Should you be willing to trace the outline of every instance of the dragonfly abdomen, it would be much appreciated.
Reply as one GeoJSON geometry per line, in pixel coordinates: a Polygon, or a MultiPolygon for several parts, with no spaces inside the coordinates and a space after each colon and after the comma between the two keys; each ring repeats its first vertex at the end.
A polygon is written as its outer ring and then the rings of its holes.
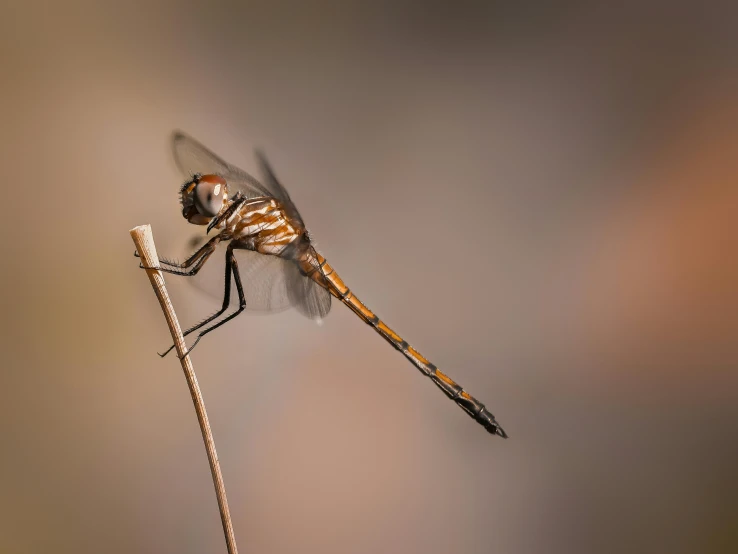
{"type": "Polygon", "coordinates": [[[507,434],[496,421],[493,414],[480,402],[470,395],[457,383],[442,372],[432,363],[411,346],[387,325],[354,295],[324,257],[311,248],[310,254],[298,262],[304,272],[346,305],[366,323],[398,350],[417,368],[434,382],[443,392],[489,432],[507,439],[507,434]]]}

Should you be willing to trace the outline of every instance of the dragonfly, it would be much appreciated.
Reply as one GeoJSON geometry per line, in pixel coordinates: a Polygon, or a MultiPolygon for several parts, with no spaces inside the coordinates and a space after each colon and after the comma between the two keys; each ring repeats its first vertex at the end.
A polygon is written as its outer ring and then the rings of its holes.
{"type": "MultiPolygon", "coordinates": [[[[219,310],[185,331],[184,336],[199,332],[187,353],[191,351],[204,336],[232,320],[247,309],[274,312],[292,307],[308,318],[320,321],[330,312],[332,298],[339,300],[402,354],[452,400],[490,433],[505,438],[509,437],[489,410],[414,348],[386,324],[357,297],[315,247],[301,215],[262,151],[255,149],[255,157],[262,176],[261,180],[227,162],[193,138],[181,131],[172,134],[172,147],[176,164],[187,179],[179,190],[182,215],[189,223],[206,227],[206,235],[215,234],[182,262],[161,257],[159,267],[153,268],[173,275],[195,277],[215,252],[225,244],[225,270],[222,305],[219,310]],[[232,282],[236,289],[238,304],[234,311],[216,322],[230,307],[232,282]],[[249,279],[242,279],[239,263],[245,266],[249,279]]],[[[172,345],[162,356],[172,350],[172,345]]]]}

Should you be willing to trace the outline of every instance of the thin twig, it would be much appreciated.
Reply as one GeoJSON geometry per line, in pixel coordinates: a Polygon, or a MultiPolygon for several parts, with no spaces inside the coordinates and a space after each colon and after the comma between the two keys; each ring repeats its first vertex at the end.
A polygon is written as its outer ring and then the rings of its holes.
{"type": "MultiPolygon", "coordinates": [[[[189,387],[201,430],[207,453],[220,511],[223,528],[229,554],[237,554],[237,548],[231,519],[227,502],[225,486],[221,473],[214,440],[209,423],[203,399],[190,357],[185,354],[186,346],[182,332],[166,289],[162,273],[159,270],[146,270],[162,309],[172,336],[189,387]]],[[[159,261],[150,226],[145,225],[129,230],[144,267],[159,267],[159,261]]]]}

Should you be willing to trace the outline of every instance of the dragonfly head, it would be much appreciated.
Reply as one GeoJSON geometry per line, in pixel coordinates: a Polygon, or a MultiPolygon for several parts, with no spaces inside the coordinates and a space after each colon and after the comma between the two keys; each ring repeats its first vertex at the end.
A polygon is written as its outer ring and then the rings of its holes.
{"type": "Polygon", "coordinates": [[[205,175],[195,174],[192,179],[186,182],[180,189],[180,198],[183,216],[191,223],[199,225],[206,225],[227,206],[228,193],[226,180],[219,176],[211,174],[205,175]]]}

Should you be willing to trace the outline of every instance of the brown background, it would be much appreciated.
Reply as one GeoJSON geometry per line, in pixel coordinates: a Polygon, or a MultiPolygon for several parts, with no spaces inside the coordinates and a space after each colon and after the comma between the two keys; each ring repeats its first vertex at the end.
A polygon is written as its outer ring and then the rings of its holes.
{"type": "MultiPolygon", "coordinates": [[[[225,552],[212,486],[190,400],[177,361],[155,356],[170,339],[145,275],[137,269],[128,228],[151,222],[160,252],[180,254],[192,228],[179,215],[175,194],[180,181],[166,143],[172,128],[184,128],[231,161],[251,171],[251,147],[263,144],[310,227],[320,249],[357,293],[412,344],[491,407],[512,438],[491,438],[340,304],[320,328],[292,312],[268,317],[242,317],[201,343],[194,357],[214,428],[242,553],[717,553],[738,551],[738,261],[738,48],[735,11],[715,3],[640,2],[608,8],[585,3],[523,9],[512,3],[311,3],[16,3],[3,3],[0,42],[0,166],[3,170],[2,353],[0,423],[0,553],[180,553],[225,552]]],[[[169,285],[181,321],[188,325],[213,306],[172,277],[169,285]]]]}

